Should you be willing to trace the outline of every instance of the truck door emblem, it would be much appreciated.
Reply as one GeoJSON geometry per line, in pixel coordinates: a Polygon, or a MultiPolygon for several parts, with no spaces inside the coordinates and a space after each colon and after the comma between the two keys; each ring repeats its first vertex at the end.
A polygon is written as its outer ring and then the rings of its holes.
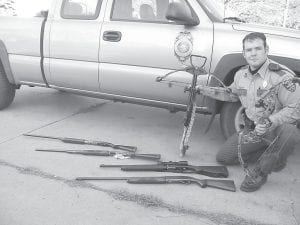
{"type": "Polygon", "coordinates": [[[175,40],[174,47],[174,53],[178,60],[183,63],[190,58],[193,48],[193,38],[190,32],[185,31],[179,33],[175,40]]]}

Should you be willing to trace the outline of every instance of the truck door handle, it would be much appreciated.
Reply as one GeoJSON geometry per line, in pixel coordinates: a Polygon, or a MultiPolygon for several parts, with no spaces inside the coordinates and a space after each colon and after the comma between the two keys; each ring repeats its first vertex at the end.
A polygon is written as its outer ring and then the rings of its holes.
{"type": "Polygon", "coordinates": [[[117,31],[105,31],[103,35],[103,40],[106,41],[115,42],[119,42],[121,40],[122,34],[121,32],[117,31]]]}

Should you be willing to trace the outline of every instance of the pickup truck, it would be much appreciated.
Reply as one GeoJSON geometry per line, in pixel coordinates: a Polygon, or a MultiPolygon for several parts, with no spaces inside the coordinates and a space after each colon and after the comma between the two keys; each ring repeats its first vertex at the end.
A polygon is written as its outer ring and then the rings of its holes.
{"type": "MultiPolygon", "coordinates": [[[[223,14],[212,0],[52,0],[50,7],[33,17],[22,18],[17,16],[1,17],[0,24],[0,109],[4,109],[12,103],[16,90],[22,85],[45,87],[87,96],[123,102],[139,104],[167,109],[173,112],[186,110],[187,95],[182,86],[155,82],[156,77],[161,76],[171,71],[184,67],[190,55],[201,55],[207,58],[204,67],[208,74],[199,76],[198,83],[203,85],[218,86],[221,80],[226,86],[232,83],[235,72],[246,63],[242,55],[242,39],[248,32],[262,32],[266,34],[270,49],[269,54],[270,58],[289,67],[299,76],[300,72],[300,32],[295,30],[252,24],[247,24],[235,18],[223,18],[223,14]],[[211,74],[218,78],[213,80],[211,74]]],[[[221,129],[226,138],[243,126],[240,103],[222,102],[200,95],[197,101],[197,113],[220,114],[221,129]]],[[[188,73],[178,72],[171,78],[183,82],[190,82],[191,78],[188,73]]]]}

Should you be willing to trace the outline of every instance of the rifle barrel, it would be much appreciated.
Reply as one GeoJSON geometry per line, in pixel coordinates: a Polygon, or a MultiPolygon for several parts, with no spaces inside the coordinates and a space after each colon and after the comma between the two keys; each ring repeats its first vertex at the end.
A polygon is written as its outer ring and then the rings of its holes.
{"type": "Polygon", "coordinates": [[[134,177],[77,177],[76,180],[82,180],[80,181],[88,180],[86,181],[91,180],[89,181],[98,180],[127,180],[132,178],[134,177]]]}
{"type": "Polygon", "coordinates": [[[74,151],[70,150],[63,150],[49,149],[35,149],[35,151],[50,152],[58,152],[67,153],[71,153],[74,151]]]}
{"type": "MultiPolygon", "coordinates": [[[[78,154],[89,156],[113,156],[117,154],[122,154],[113,151],[99,150],[66,150],[48,149],[36,149],[36,151],[51,152],[59,152],[63,153],[78,154]]],[[[126,154],[127,156],[127,153],[126,154]]]]}
{"type": "Polygon", "coordinates": [[[107,168],[113,167],[111,168],[116,168],[116,167],[120,168],[125,171],[130,171],[128,170],[135,171],[166,171],[161,169],[165,168],[166,167],[160,164],[151,164],[147,165],[143,164],[139,165],[135,165],[117,164],[100,164],[99,168],[100,167],[107,168]]]}
{"type": "Polygon", "coordinates": [[[100,167],[122,167],[127,165],[122,164],[124,165],[120,164],[100,164],[99,168],[100,167]]]}
{"type": "Polygon", "coordinates": [[[62,138],[51,136],[40,135],[30,134],[25,134],[27,133],[23,134],[23,136],[36,137],[42,138],[53,139],[61,140],[62,138]]]}

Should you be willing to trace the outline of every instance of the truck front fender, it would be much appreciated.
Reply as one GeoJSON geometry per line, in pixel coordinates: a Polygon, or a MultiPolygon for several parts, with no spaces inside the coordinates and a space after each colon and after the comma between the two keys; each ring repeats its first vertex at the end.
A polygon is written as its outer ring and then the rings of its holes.
{"type": "Polygon", "coordinates": [[[0,41],[0,63],[1,63],[3,67],[8,80],[11,84],[15,84],[15,82],[11,68],[9,61],[7,50],[5,45],[3,41],[1,39],[0,41]]]}
{"type": "MultiPolygon", "coordinates": [[[[243,53],[234,53],[226,55],[222,57],[212,73],[212,74],[216,76],[221,80],[227,85],[229,85],[233,80],[234,75],[237,70],[242,66],[246,65],[247,63],[244,58],[242,54],[243,53]],[[233,77],[228,77],[228,75],[230,75],[233,77]]],[[[209,86],[214,86],[219,85],[218,81],[214,80],[216,79],[211,79],[209,86]]]]}
{"type": "Polygon", "coordinates": [[[269,58],[277,62],[286,66],[290,69],[294,71],[299,78],[300,75],[300,59],[291,58],[282,56],[270,55],[269,54],[269,58]]]}
{"type": "MultiPolygon", "coordinates": [[[[217,65],[212,73],[213,74],[223,81],[226,85],[230,85],[233,80],[234,75],[237,70],[242,66],[246,65],[247,63],[242,55],[242,53],[232,53],[234,54],[230,54],[223,56],[217,65]]],[[[296,59],[283,56],[271,55],[267,56],[273,60],[288,67],[292,70],[299,76],[300,74],[300,59],[296,59]]],[[[219,84],[216,80],[212,79],[209,84],[211,86],[215,86],[219,84]]]]}

